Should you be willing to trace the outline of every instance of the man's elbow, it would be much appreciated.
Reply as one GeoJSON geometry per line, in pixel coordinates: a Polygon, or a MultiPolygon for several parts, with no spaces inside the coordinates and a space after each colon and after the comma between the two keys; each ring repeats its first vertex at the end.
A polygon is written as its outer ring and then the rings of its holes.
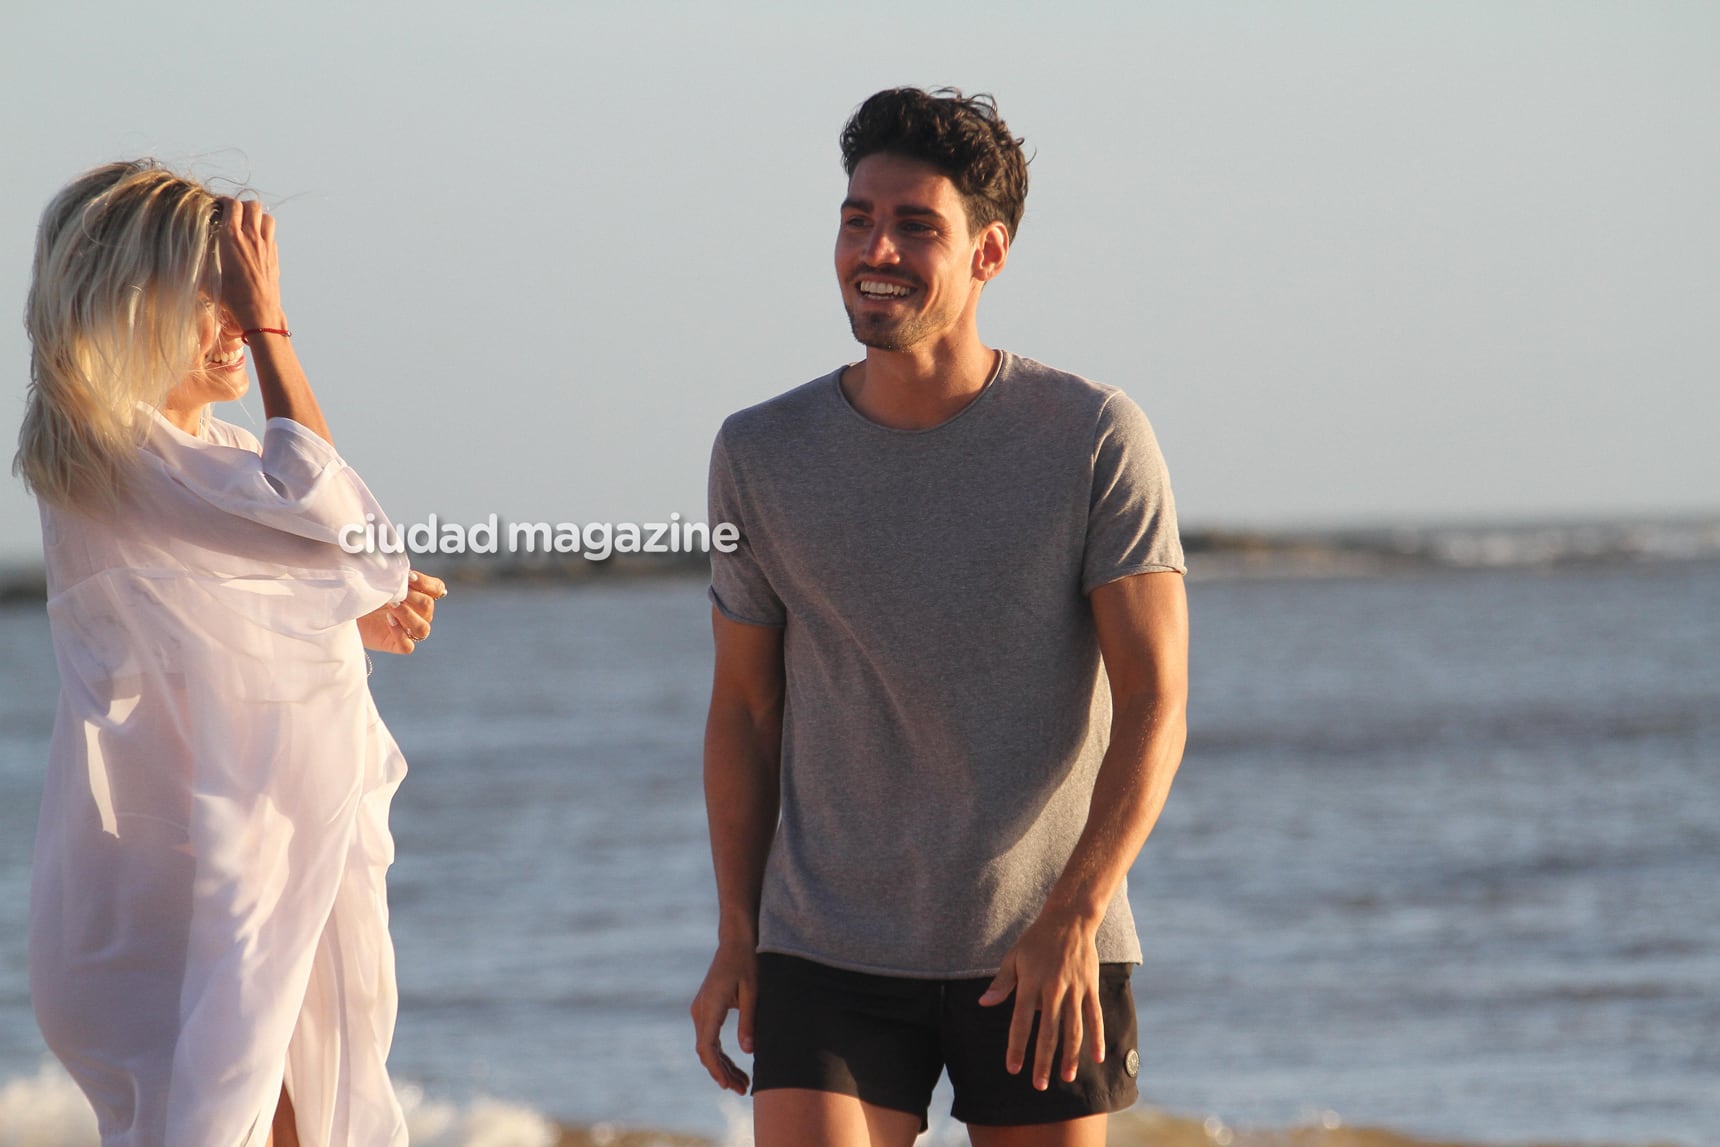
{"type": "Polygon", "coordinates": [[[1114,711],[1126,709],[1181,717],[1186,715],[1189,693],[1188,678],[1184,673],[1153,672],[1149,670],[1131,675],[1120,681],[1115,674],[1110,682],[1114,711]]]}
{"type": "Polygon", "coordinates": [[[1156,744],[1159,755],[1167,751],[1178,756],[1187,740],[1187,687],[1142,687],[1134,690],[1113,691],[1113,740],[1120,736],[1143,745],[1156,744]]]}

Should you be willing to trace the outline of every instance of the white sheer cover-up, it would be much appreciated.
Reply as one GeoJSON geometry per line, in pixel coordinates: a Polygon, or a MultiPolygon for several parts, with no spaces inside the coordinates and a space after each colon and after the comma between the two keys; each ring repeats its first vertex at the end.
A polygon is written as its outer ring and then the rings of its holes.
{"type": "Polygon", "coordinates": [[[406,1143],[405,1121],[385,1070],[397,1004],[384,881],[394,851],[386,814],[406,765],[372,703],[356,618],[405,595],[405,556],[346,553],[338,543],[343,525],[387,520],[364,484],[326,441],[289,419],[269,419],[261,445],[248,431],[215,420],[196,438],[152,412],[147,442],[115,514],[91,515],[42,506],[51,627],[61,684],[33,865],[29,946],[31,995],[45,1039],[95,1106],[104,1147],[262,1147],[283,1083],[288,1087],[304,1147],[382,1147],[406,1143]]]}

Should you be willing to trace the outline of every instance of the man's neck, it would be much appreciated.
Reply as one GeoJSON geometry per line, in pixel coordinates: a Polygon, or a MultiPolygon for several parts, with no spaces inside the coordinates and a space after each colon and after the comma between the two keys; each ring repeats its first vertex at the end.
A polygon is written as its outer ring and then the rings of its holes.
{"type": "Polygon", "coordinates": [[[985,345],[975,336],[955,343],[935,342],[895,352],[869,347],[865,360],[844,370],[840,384],[851,405],[866,418],[892,429],[915,430],[932,428],[954,417],[983,392],[994,374],[1001,355],[985,345]]]}

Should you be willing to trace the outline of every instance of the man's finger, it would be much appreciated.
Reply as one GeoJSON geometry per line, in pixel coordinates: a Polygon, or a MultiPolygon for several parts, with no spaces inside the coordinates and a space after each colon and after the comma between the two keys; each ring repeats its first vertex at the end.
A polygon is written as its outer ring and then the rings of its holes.
{"type": "Polygon", "coordinates": [[[736,1090],[744,1094],[746,1077],[719,1046],[712,1048],[700,1047],[699,1054],[701,1061],[714,1082],[726,1090],[736,1090]]]}
{"type": "Polygon", "coordinates": [[[754,1050],[754,1023],[756,1008],[756,984],[744,980],[738,985],[737,996],[737,1041],[742,1052],[751,1055],[754,1050]]]}
{"type": "Polygon", "coordinates": [[[1105,1059],[1105,1042],[1103,1013],[1099,994],[1095,992],[1088,996],[1084,1002],[1084,1010],[1086,1014],[1086,1025],[1090,1041],[1090,1056],[1094,1063],[1101,1064],[1105,1059]]]}
{"type": "Polygon", "coordinates": [[[736,1065],[726,1053],[721,1053],[720,1057],[726,1077],[725,1087],[735,1091],[742,1096],[746,1095],[750,1081],[748,1074],[736,1065]]]}
{"type": "Polygon", "coordinates": [[[717,1058],[720,1053],[714,1049],[709,1048],[701,1042],[696,1044],[695,1050],[700,1061],[714,1082],[726,1087],[727,1083],[726,1075],[722,1070],[717,1058]]]}
{"type": "Polygon", "coordinates": [[[1086,1010],[1086,1003],[1090,996],[1086,996],[1079,1001],[1065,1000],[1062,1047],[1062,1077],[1065,1082],[1073,1082],[1077,1075],[1084,1034],[1083,1015],[1086,1010]]]}
{"type": "Polygon", "coordinates": [[[1049,995],[1042,1003],[1039,1019],[1039,1027],[1035,1050],[1032,1079],[1035,1089],[1044,1090],[1048,1088],[1063,1018],[1059,998],[1049,995]]]}
{"type": "Polygon", "coordinates": [[[715,1083],[724,1089],[737,1090],[745,1094],[746,1077],[721,1048],[720,1044],[714,1045],[701,1044],[697,1049],[700,1060],[715,1083]]]}
{"type": "Polygon", "coordinates": [[[994,1006],[1005,1001],[1016,988],[1016,975],[1014,966],[1013,955],[1006,955],[999,971],[979,998],[978,1003],[982,1006],[994,1006]]]}
{"type": "Polygon", "coordinates": [[[1006,1068],[1012,1074],[1017,1074],[1022,1070],[1027,1044],[1030,1036],[1034,1018],[1034,1004],[1032,998],[1025,993],[1017,992],[1011,1020],[1006,1056],[1006,1068]]]}
{"type": "Polygon", "coordinates": [[[700,1061],[715,1082],[728,1089],[732,1083],[727,1057],[722,1050],[720,1038],[721,1028],[728,1010],[727,1006],[712,1006],[702,993],[694,1001],[690,1010],[695,1029],[695,1049],[700,1061]]]}

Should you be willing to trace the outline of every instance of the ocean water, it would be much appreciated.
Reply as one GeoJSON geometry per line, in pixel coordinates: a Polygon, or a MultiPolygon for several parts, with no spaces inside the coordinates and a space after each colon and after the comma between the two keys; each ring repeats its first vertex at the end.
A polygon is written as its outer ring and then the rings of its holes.
{"type": "MultiPolygon", "coordinates": [[[[1249,1128],[1371,1126],[1442,1141],[1720,1144],[1720,563],[1665,562],[1564,569],[1408,574],[1373,578],[1194,582],[1191,744],[1165,814],[1130,878],[1147,961],[1136,973],[1146,1103],[1187,1117],[1208,1142],[1247,1142],[1249,1128]]],[[[719,1094],[696,1063],[686,1011],[714,941],[714,906],[698,767],[711,641],[701,583],[670,579],[550,588],[455,588],[424,651],[410,659],[380,659],[372,685],[413,769],[394,805],[399,856],[390,885],[402,1004],[392,1069],[412,1097],[417,1142],[436,1145],[551,1143],[547,1121],[681,1130],[741,1143],[745,1103],[719,1094]]],[[[81,1145],[76,1092],[49,1067],[30,1013],[23,964],[28,868],[41,763],[56,690],[44,616],[25,606],[0,610],[0,1147],[81,1145]]],[[[959,1142],[955,1127],[937,1122],[934,1139],[959,1142]]]]}

